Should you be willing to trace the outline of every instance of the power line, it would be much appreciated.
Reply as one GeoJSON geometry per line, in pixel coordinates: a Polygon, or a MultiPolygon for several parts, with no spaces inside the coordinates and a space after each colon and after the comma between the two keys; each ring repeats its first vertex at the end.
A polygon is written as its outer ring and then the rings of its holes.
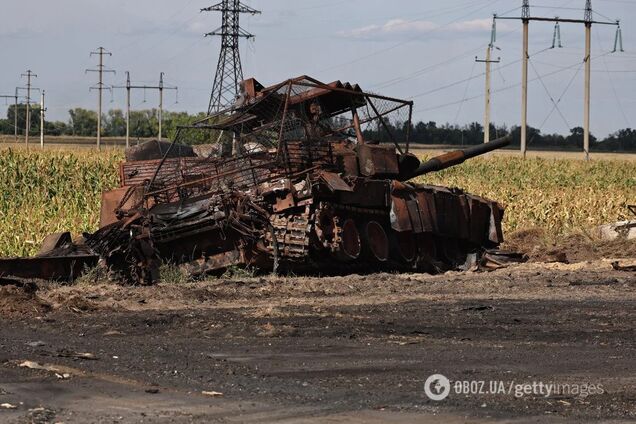
{"type": "MultiPolygon", "coordinates": [[[[627,127],[631,127],[630,123],[628,119],[617,92],[614,83],[607,65],[606,57],[603,57],[603,63],[605,67],[607,77],[609,82],[612,89],[613,94],[619,109],[625,121],[627,127]]],[[[596,32],[597,41],[600,47],[603,48],[602,43],[599,36],[596,32]]]]}
{"type": "MultiPolygon", "coordinates": [[[[335,69],[355,63],[386,52],[417,40],[417,38],[410,38],[410,39],[400,42],[386,48],[378,50],[343,63],[325,68],[318,72],[324,72],[335,69]]],[[[471,16],[480,11],[498,2],[500,0],[493,0],[486,5],[481,7],[438,27],[435,27],[426,33],[430,33],[447,27],[461,20],[471,16]]],[[[407,23],[415,22],[417,20],[411,20],[407,23]]]]}
{"type": "Polygon", "coordinates": [[[477,62],[473,62],[473,65],[471,69],[470,76],[468,80],[462,97],[462,101],[460,103],[455,117],[454,122],[457,122],[461,111],[466,99],[469,87],[470,87],[470,81],[472,80],[472,76],[474,72],[477,62]]]}
{"type": "Polygon", "coordinates": [[[28,149],[29,140],[30,122],[30,105],[32,85],[32,78],[37,78],[37,75],[32,72],[31,70],[27,70],[26,73],[20,76],[27,78],[27,85],[26,89],[27,93],[26,98],[26,114],[25,143],[28,149]]]}
{"type": "MultiPolygon", "coordinates": [[[[390,79],[383,82],[371,85],[371,87],[374,87],[378,89],[383,89],[418,77],[447,64],[466,57],[466,55],[473,54],[488,46],[488,42],[473,49],[469,50],[445,60],[431,65],[427,65],[426,67],[416,70],[410,74],[390,79]]],[[[502,39],[518,31],[518,30],[506,33],[498,38],[502,39]]],[[[518,7],[510,11],[519,9],[518,7]]]]}
{"type": "Polygon", "coordinates": [[[14,131],[15,141],[17,144],[18,138],[18,101],[19,97],[18,93],[19,89],[17,86],[15,89],[14,95],[0,95],[0,98],[4,98],[7,99],[11,98],[14,99],[14,131]]]}
{"type": "MultiPolygon", "coordinates": [[[[581,62],[577,70],[573,75],[559,98],[556,103],[543,121],[539,127],[539,130],[543,129],[544,125],[553,113],[557,107],[557,104],[560,103],[563,98],[569,89],[576,78],[582,67],[585,62],[581,62]]],[[[570,125],[565,124],[568,126],[568,129],[571,129],[570,125]]],[[[570,70],[565,68],[564,70],[570,70]]]]}
{"type": "Polygon", "coordinates": [[[98,105],[97,128],[97,149],[99,150],[101,146],[102,118],[102,104],[103,90],[112,90],[112,88],[105,86],[103,82],[103,73],[116,73],[114,70],[106,69],[104,65],[104,56],[112,56],[112,54],[102,47],[100,47],[95,51],[90,53],[91,57],[95,55],[99,55],[99,64],[97,65],[97,69],[88,69],[84,72],[97,72],[99,76],[98,84],[90,88],[91,92],[94,89],[98,91],[98,105]]]}
{"type": "MultiPolygon", "coordinates": [[[[483,98],[483,94],[478,95],[474,96],[462,100],[450,102],[429,107],[418,111],[424,112],[450,106],[455,105],[463,101],[469,101],[483,98]]],[[[570,66],[545,74],[541,75],[542,78],[544,78],[558,74],[566,71],[572,69],[577,66],[580,66],[580,61],[570,66]]],[[[516,83],[494,90],[493,89],[493,93],[497,93],[506,91],[521,86],[521,83],[516,83]]],[[[533,82],[538,80],[538,78],[533,78],[528,80],[528,82],[533,82]]],[[[410,99],[416,98],[413,95],[410,99]]]]}
{"type": "Polygon", "coordinates": [[[131,85],[130,72],[126,70],[126,84],[123,86],[113,86],[112,89],[126,89],[127,94],[126,127],[126,147],[129,147],[130,133],[131,100],[131,91],[135,89],[139,89],[144,91],[144,97],[147,90],[159,90],[158,124],[158,141],[162,140],[163,108],[163,90],[174,90],[177,94],[177,103],[178,101],[178,87],[174,86],[166,86],[164,83],[164,72],[160,72],[159,84],[155,86],[143,85],[131,85]]]}
{"type": "Polygon", "coordinates": [[[561,117],[569,130],[570,129],[572,128],[567,120],[558,106],[558,104],[554,99],[551,94],[545,83],[534,65],[533,61],[529,61],[529,62],[546,93],[548,97],[552,103],[554,107],[561,117]]]}
{"type": "MultiPolygon", "coordinates": [[[[425,96],[440,91],[459,85],[467,81],[474,79],[479,78],[485,75],[484,71],[469,78],[460,80],[425,92],[416,94],[410,97],[412,99],[425,96]]],[[[516,60],[499,67],[500,70],[511,66],[520,62],[522,60],[516,60]]],[[[536,52],[531,56],[533,57],[551,49],[547,48],[536,52]]]]}
{"type": "MultiPolygon", "coordinates": [[[[522,97],[521,138],[520,143],[522,152],[525,158],[526,153],[527,135],[527,118],[528,96],[527,84],[528,76],[528,64],[529,60],[528,51],[528,46],[529,22],[532,21],[561,23],[569,23],[584,24],[585,28],[585,85],[584,90],[585,94],[584,109],[584,142],[584,151],[586,160],[589,160],[590,128],[591,94],[591,33],[592,25],[614,25],[620,28],[619,21],[610,22],[596,21],[594,19],[591,0],[586,0],[584,15],[583,19],[570,19],[541,17],[531,16],[529,0],[523,0],[523,4],[521,17],[499,17],[495,16],[496,19],[506,19],[521,20],[523,24],[523,46],[522,55],[523,59],[522,74],[522,97]]],[[[619,36],[617,31],[617,41],[619,36]]]]}

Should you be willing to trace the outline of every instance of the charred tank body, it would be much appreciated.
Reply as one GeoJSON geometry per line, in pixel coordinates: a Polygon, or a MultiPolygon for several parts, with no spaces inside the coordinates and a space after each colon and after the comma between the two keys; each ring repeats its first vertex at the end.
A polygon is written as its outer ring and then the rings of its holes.
{"type": "Polygon", "coordinates": [[[410,116],[413,103],[363,92],[358,86],[336,82],[327,85],[308,77],[299,77],[266,89],[253,79],[242,82],[242,94],[234,107],[180,130],[174,142],[159,156],[146,160],[129,160],[121,165],[121,188],[103,195],[102,228],[85,242],[125,279],[148,283],[158,280],[159,265],[166,260],[181,265],[194,276],[235,266],[251,266],[265,271],[278,270],[340,272],[351,270],[395,270],[434,271],[454,268],[466,262],[466,255],[497,247],[503,240],[501,228],[503,209],[497,203],[455,189],[410,183],[410,179],[460,163],[465,159],[507,145],[507,139],[463,151],[453,152],[423,163],[409,153],[408,133],[404,143],[380,144],[364,138],[365,126],[381,127],[392,137],[388,116],[396,112],[410,116]],[[218,140],[206,157],[196,156],[182,144],[195,134],[205,134],[218,140]]]}
{"type": "Polygon", "coordinates": [[[502,207],[495,202],[454,189],[410,182],[413,178],[453,166],[467,159],[507,145],[508,138],[442,155],[423,163],[409,152],[409,133],[413,102],[363,92],[359,86],[337,81],[328,85],[304,75],[266,88],[253,79],[242,82],[242,93],[233,107],[179,130],[172,143],[154,142],[126,152],[126,161],[120,165],[121,188],[103,193],[100,228],[95,234],[85,234],[82,242],[72,242],[68,233],[49,236],[37,258],[0,260],[0,276],[73,280],[83,268],[100,262],[126,282],[148,284],[158,281],[161,264],[168,262],[178,265],[194,276],[238,266],[252,267],[263,272],[280,271],[332,273],[390,271],[417,271],[432,272],[459,268],[502,243],[502,207]],[[190,145],[208,141],[206,153],[190,145]],[[382,143],[374,138],[384,131],[382,143]]]}

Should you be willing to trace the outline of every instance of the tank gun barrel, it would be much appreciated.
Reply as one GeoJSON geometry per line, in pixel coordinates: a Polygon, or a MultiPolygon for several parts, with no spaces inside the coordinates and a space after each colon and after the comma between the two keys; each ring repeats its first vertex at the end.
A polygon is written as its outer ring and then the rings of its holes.
{"type": "Polygon", "coordinates": [[[440,171],[462,163],[467,160],[490,152],[506,146],[510,144],[512,140],[511,135],[491,141],[491,142],[478,145],[462,150],[455,150],[435,157],[423,163],[408,176],[407,180],[430,173],[440,171]]]}

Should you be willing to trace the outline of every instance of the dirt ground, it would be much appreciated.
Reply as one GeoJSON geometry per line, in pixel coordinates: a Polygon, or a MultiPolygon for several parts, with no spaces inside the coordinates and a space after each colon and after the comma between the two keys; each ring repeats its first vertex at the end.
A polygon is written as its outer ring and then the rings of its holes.
{"type": "MultiPolygon", "coordinates": [[[[612,259],[599,259],[609,252],[630,256],[630,245],[597,248],[594,253],[581,248],[565,263],[529,262],[490,272],[450,273],[434,276],[419,274],[377,274],[322,278],[294,277],[221,278],[186,284],[162,284],[156,287],[124,287],[107,282],[69,286],[43,283],[22,288],[7,285],[0,288],[0,423],[235,423],[242,422],[328,423],[493,422],[501,423],[634,422],[636,418],[636,271],[615,270],[612,259]],[[485,382],[486,391],[493,380],[511,388],[521,384],[600,385],[604,392],[585,395],[575,392],[515,396],[514,392],[457,393],[455,383],[465,381],[485,382]],[[431,401],[424,392],[425,381],[431,374],[444,374],[454,388],[443,401],[431,401]]],[[[517,243],[533,244],[531,235],[517,237],[517,243]]],[[[531,260],[549,260],[549,256],[531,255],[531,260]]]]}

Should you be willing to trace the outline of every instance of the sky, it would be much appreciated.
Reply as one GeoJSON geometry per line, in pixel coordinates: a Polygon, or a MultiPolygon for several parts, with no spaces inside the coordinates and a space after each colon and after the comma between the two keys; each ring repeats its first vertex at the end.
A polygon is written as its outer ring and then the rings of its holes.
{"type": "MultiPolygon", "coordinates": [[[[475,62],[476,55],[483,59],[491,36],[492,16],[520,16],[521,0],[283,0],[244,0],[245,4],[262,11],[262,15],[241,15],[242,27],[256,36],[254,40],[242,41],[241,52],[244,73],[267,86],[304,73],[326,82],[339,80],[359,83],[366,90],[415,101],[414,120],[464,124],[484,120],[484,64],[475,62]]],[[[179,86],[178,104],[174,92],[165,92],[167,110],[196,112],[207,110],[220,45],[218,38],[203,36],[220,25],[220,12],[199,12],[216,1],[194,0],[57,0],[3,1],[3,24],[0,28],[0,94],[13,94],[15,87],[26,84],[21,76],[28,68],[38,75],[33,85],[46,90],[48,119],[68,120],[68,110],[75,107],[96,109],[97,94],[88,90],[96,82],[97,74],[84,72],[98,63],[89,53],[102,46],[113,54],[105,59],[106,66],[118,73],[105,75],[106,85],[125,85],[125,71],[130,71],[133,83],[157,85],[160,71],[165,73],[165,84],[179,86]]],[[[584,25],[561,23],[562,48],[551,49],[554,25],[545,21],[530,23],[529,124],[547,133],[568,133],[570,128],[583,125],[583,92],[584,25]]],[[[636,21],[636,0],[594,0],[595,20],[621,20],[625,53],[612,53],[616,31],[614,26],[594,25],[592,37],[592,134],[602,137],[621,128],[636,127],[636,33],[630,23],[636,21]]],[[[511,126],[520,124],[521,21],[498,20],[495,57],[501,62],[492,66],[492,122],[511,126]]],[[[582,18],[585,0],[530,0],[532,16],[582,18]]],[[[158,106],[158,93],[138,91],[133,94],[132,109],[145,109],[158,106]]],[[[112,96],[105,92],[104,109],[125,108],[125,90],[115,89],[112,96]]],[[[0,116],[5,114],[6,106],[0,98],[0,116]]]]}

